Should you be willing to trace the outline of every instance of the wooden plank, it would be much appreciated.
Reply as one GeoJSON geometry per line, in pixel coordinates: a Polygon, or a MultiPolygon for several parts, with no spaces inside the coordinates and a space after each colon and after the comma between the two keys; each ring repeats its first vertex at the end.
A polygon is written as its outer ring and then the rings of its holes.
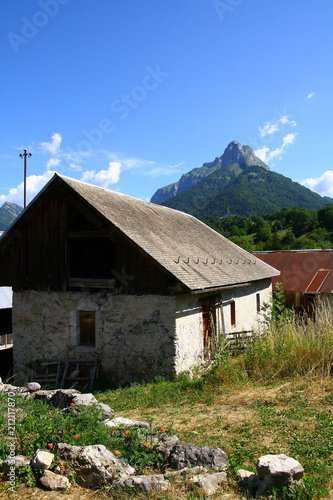
{"type": "Polygon", "coordinates": [[[105,279],[85,278],[68,278],[67,283],[69,287],[92,288],[104,288],[113,289],[115,288],[116,280],[114,279],[105,279]]]}

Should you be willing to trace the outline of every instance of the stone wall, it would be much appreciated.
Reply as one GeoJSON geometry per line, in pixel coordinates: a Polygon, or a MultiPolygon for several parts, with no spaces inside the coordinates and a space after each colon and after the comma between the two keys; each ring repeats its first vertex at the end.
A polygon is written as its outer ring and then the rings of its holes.
{"type": "MultiPolygon", "coordinates": [[[[154,377],[159,375],[168,377],[191,368],[202,360],[203,348],[202,300],[207,300],[207,294],[173,296],[143,295],[117,295],[98,293],[92,294],[80,292],[46,292],[24,291],[14,293],[13,312],[14,356],[14,374],[25,370],[27,363],[37,360],[93,359],[99,357],[105,374],[120,384],[154,377]],[[78,345],[78,311],[94,311],[96,325],[95,346],[78,345]]],[[[225,329],[226,334],[252,330],[261,319],[256,309],[256,294],[260,293],[260,302],[269,302],[270,280],[264,280],[254,285],[217,292],[211,297],[215,310],[216,328],[222,333],[222,322],[220,301],[222,297],[225,329]],[[231,329],[230,301],[235,301],[236,313],[236,328],[231,329]]]]}
{"type": "Polygon", "coordinates": [[[44,292],[25,291],[14,293],[13,320],[14,342],[14,374],[23,370],[28,362],[38,359],[48,360],[73,358],[78,359],[89,359],[99,356],[105,374],[121,383],[139,380],[148,376],[162,375],[169,376],[175,371],[176,342],[175,337],[175,313],[176,301],[175,297],[153,296],[134,296],[103,294],[94,294],[74,292],[44,292]],[[96,347],[76,346],[77,314],[80,310],[96,312],[96,347]]]}

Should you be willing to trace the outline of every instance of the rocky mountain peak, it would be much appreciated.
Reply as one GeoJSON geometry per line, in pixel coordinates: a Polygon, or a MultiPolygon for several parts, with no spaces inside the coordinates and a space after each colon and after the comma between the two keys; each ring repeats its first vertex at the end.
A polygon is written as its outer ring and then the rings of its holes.
{"type": "Polygon", "coordinates": [[[235,140],[229,143],[221,157],[221,163],[222,167],[223,167],[232,163],[238,163],[242,167],[247,167],[257,165],[269,170],[269,167],[261,160],[256,156],[254,151],[251,147],[246,145],[243,146],[235,140]]]}

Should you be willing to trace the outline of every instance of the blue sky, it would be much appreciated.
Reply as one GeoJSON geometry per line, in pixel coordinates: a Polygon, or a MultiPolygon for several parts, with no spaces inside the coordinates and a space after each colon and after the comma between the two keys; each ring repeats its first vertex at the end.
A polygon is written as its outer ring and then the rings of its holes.
{"type": "Polygon", "coordinates": [[[156,189],[176,181],[184,173],[221,155],[231,140],[250,145],[273,170],[304,184],[322,195],[333,196],[333,112],[333,1],[327,0],[141,0],[2,0],[0,7],[1,24],[0,37],[2,66],[1,93],[0,204],[9,201],[23,205],[23,161],[19,156],[25,147],[33,155],[28,160],[27,199],[28,203],[55,172],[86,181],[144,199],[150,199],[156,189]]]}

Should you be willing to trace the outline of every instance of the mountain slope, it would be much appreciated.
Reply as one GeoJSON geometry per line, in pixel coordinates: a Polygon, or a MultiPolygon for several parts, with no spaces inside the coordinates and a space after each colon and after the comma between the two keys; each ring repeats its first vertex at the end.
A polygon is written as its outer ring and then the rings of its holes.
{"type": "Polygon", "coordinates": [[[319,209],[328,203],[333,203],[333,199],[321,196],[304,187],[288,178],[259,166],[252,166],[242,170],[234,164],[214,173],[195,186],[163,203],[163,205],[178,209],[202,218],[213,216],[221,217],[228,213],[248,216],[267,214],[279,210],[286,206],[291,207],[305,207],[310,210],[319,209]]]}
{"type": "Polygon", "coordinates": [[[23,208],[13,203],[7,202],[5,202],[0,209],[0,231],[5,231],[22,211],[24,209],[23,208]]]}
{"type": "Polygon", "coordinates": [[[241,170],[253,165],[259,165],[268,170],[270,168],[256,156],[252,148],[248,146],[243,146],[236,141],[232,141],[227,147],[221,157],[217,157],[213,162],[205,163],[200,168],[196,168],[187,173],[184,174],[178,182],[169,185],[162,188],[158,189],[151,199],[151,202],[159,204],[191,188],[216,172],[231,164],[237,163],[241,170]]]}

